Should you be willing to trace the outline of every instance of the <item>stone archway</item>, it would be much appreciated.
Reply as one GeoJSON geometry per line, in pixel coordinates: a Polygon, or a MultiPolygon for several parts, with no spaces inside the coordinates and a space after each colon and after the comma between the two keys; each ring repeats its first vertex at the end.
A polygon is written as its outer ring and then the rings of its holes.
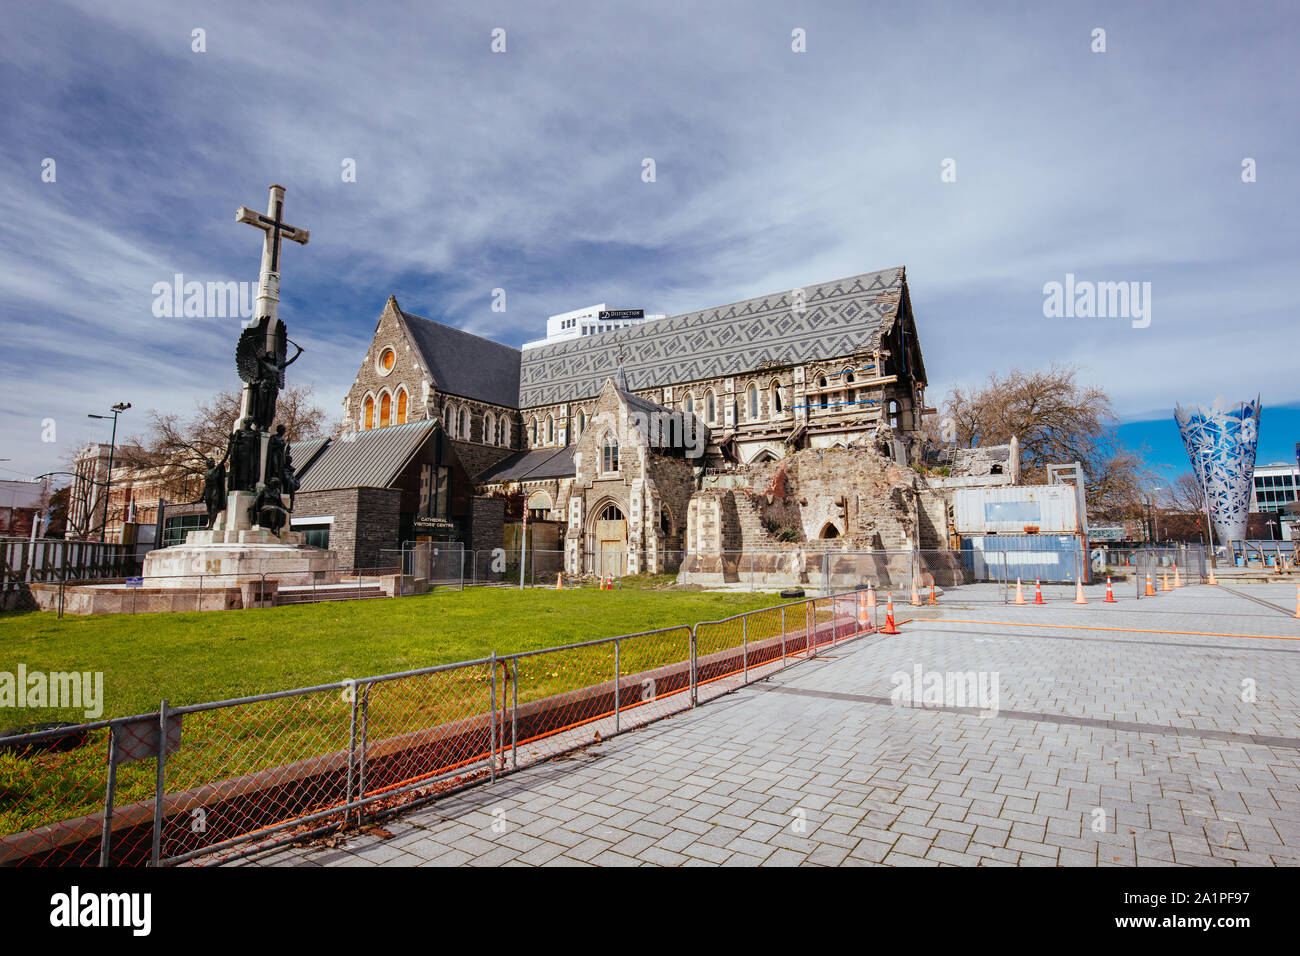
{"type": "Polygon", "coordinates": [[[593,571],[599,575],[611,574],[621,576],[627,573],[627,522],[625,505],[613,499],[604,499],[592,509],[588,528],[591,545],[593,571]]]}

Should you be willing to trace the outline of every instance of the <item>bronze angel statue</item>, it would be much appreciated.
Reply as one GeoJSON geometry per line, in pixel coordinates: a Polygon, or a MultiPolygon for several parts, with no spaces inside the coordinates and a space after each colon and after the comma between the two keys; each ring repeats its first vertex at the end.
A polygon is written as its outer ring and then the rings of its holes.
{"type": "Polygon", "coordinates": [[[244,329],[239,338],[236,349],[236,366],[241,379],[250,385],[250,413],[255,429],[268,432],[274,419],[278,393],[284,386],[284,370],[302,354],[303,348],[288,340],[284,323],[277,318],[273,330],[269,329],[269,317],[264,316],[254,326],[244,329]],[[292,358],[287,357],[287,348],[291,343],[297,350],[292,358]]]}

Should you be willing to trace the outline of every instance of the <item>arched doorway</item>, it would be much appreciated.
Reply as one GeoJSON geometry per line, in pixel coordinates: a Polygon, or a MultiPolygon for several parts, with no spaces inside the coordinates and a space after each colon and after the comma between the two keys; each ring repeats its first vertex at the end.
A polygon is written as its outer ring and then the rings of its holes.
{"type": "Polygon", "coordinates": [[[822,530],[819,536],[822,539],[831,539],[838,538],[840,534],[839,530],[834,523],[828,523],[822,530]]]}
{"type": "Polygon", "coordinates": [[[597,575],[611,574],[620,576],[626,573],[627,527],[625,514],[620,505],[610,499],[594,508],[590,531],[593,554],[593,569],[597,575]]]}

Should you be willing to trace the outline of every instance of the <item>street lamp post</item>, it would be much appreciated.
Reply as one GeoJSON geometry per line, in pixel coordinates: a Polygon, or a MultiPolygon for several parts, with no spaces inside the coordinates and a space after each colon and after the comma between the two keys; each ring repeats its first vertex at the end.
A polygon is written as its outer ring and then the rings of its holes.
{"type": "MultiPolygon", "coordinates": [[[[108,514],[109,499],[111,491],[111,472],[113,465],[115,446],[115,438],[117,419],[120,414],[131,407],[131,403],[117,403],[111,407],[113,424],[110,445],[110,455],[105,482],[103,517],[101,527],[101,544],[105,543],[108,514]]],[[[107,420],[109,416],[90,413],[87,417],[107,420]]]]}

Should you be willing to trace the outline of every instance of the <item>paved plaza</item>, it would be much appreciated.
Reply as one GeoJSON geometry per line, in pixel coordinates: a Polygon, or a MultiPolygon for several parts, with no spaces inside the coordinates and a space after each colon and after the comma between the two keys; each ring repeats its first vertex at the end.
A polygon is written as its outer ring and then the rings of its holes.
{"type": "Polygon", "coordinates": [[[345,835],[330,848],[317,844],[262,854],[255,864],[328,866],[507,865],[1078,865],[1300,865],[1300,631],[1293,582],[1185,588],[1138,602],[1126,586],[1119,605],[1101,604],[1101,588],[1089,588],[1086,608],[1056,598],[1045,607],[954,602],[920,610],[935,617],[902,624],[903,634],[860,639],[690,711],[383,821],[383,831],[345,835]],[[902,675],[958,674],[972,671],[997,691],[996,714],[956,703],[903,707],[890,699],[902,675]]]}

